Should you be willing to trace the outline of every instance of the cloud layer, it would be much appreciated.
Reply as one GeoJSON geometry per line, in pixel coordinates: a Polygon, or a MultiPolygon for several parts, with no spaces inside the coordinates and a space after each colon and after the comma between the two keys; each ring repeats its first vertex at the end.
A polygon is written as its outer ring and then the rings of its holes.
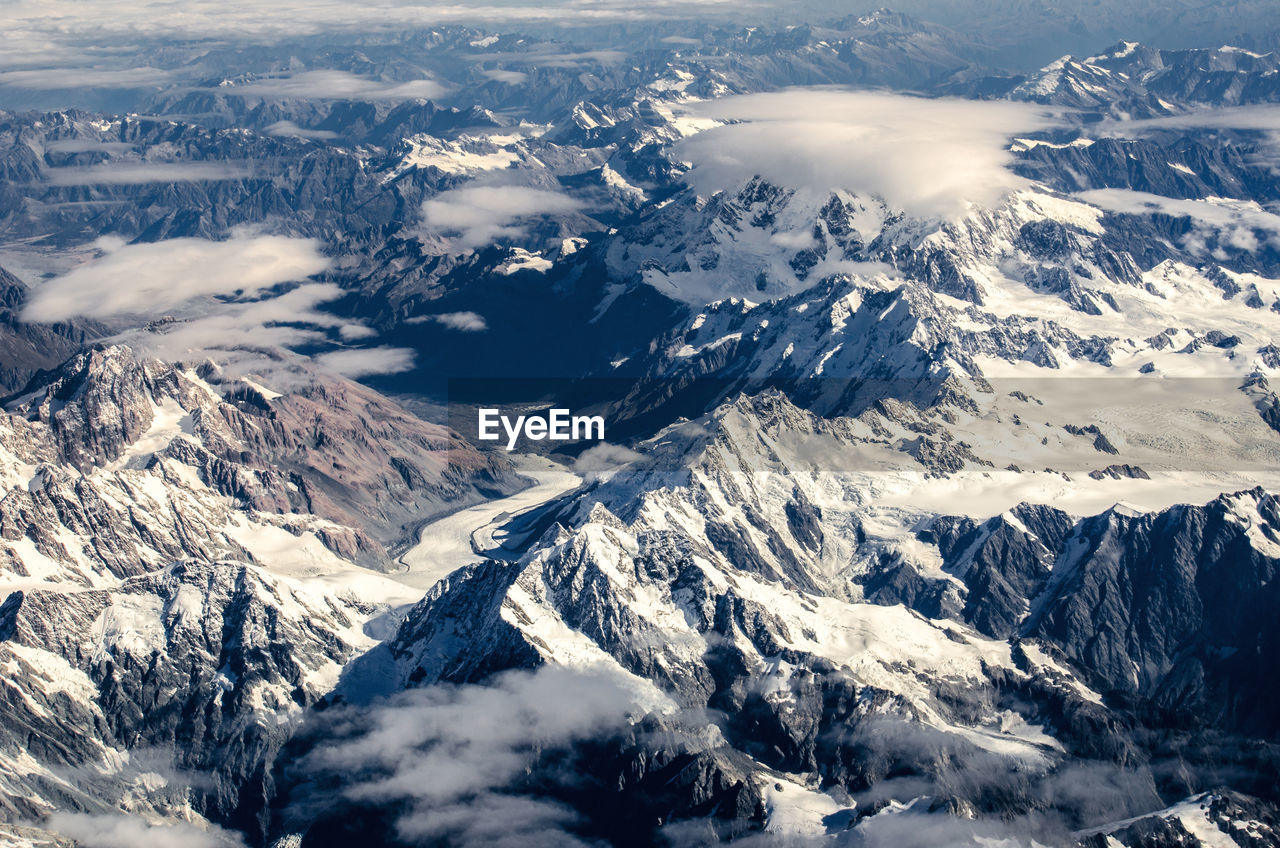
{"type": "Polygon", "coordinates": [[[60,186],[95,185],[134,185],[138,184],[212,181],[244,179],[254,176],[250,163],[210,161],[194,162],[127,162],[113,161],[89,167],[79,168],[53,168],[45,171],[45,178],[49,183],[60,186]]]}
{"type": "Polygon", "coordinates": [[[144,88],[161,87],[171,80],[173,72],[148,66],[132,68],[71,67],[34,70],[14,70],[0,73],[0,86],[34,90],[47,90],[97,88],[144,88]]]}
{"type": "MultiPolygon", "coordinates": [[[[403,811],[396,823],[400,836],[413,843],[476,846],[573,846],[583,844],[565,829],[577,818],[573,812],[554,802],[506,792],[545,751],[625,727],[647,695],[639,693],[637,680],[615,669],[548,666],[533,672],[508,672],[495,678],[492,685],[436,686],[406,692],[366,708],[352,708],[326,716],[325,741],[301,765],[323,783],[326,775],[344,775],[342,794],[348,800],[403,811]]],[[[322,797],[309,800],[322,809],[331,806],[335,799],[322,797]]]]}
{"type": "Polygon", "coordinates": [[[86,38],[94,45],[117,40],[219,38],[261,42],[332,32],[392,32],[457,23],[539,22],[556,23],[637,20],[678,16],[687,17],[720,11],[727,15],[739,15],[750,6],[767,7],[752,0],[655,0],[643,5],[617,0],[570,0],[424,4],[402,0],[352,3],[348,0],[277,0],[271,3],[242,0],[184,0],[180,14],[160,14],[150,0],[9,0],[0,6],[0,32],[30,53],[86,38]]]}
{"type": "Polygon", "coordinates": [[[1176,217],[1190,217],[1195,229],[1181,240],[1183,248],[1196,255],[1212,255],[1223,260],[1223,247],[1252,254],[1266,243],[1280,249],[1280,215],[1265,210],[1255,202],[1214,198],[1203,200],[1174,198],[1123,189],[1097,189],[1078,193],[1076,197],[1110,212],[1135,215],[1163,214],[1176,217]]]}
{"type": "Polygon", "coordinates": [[[472,311],[462,311],[445,313],[424,317],[450,328],[466,332],[477,332],[487,330],[488,326],[482,315],[472,311]]]}
{"type": "Polygon", "coordinates": [[[210,824],[206,829],[183,823],[161,825],[149,823],[139,816],[58,812],[49,817],[47,826],[56,833],[73,839],[84,848],[245,848],[239,835],[210,824]]]}
{"type": "Polygon", "coordinates": [[[1054,121],[1033,104],[924,98],[883,93],[829,89],[800,89],[708,101],[693,108],[698,116],[733,122],[696,134],[677,145],[676,154],[694,165],[688,178],[700,193],[712,194],[758,174],[781,186],[828,191],[835,188],[879,196],[894,208],[922,218],[952,217],[964,213],[968,202],[994,206],[1008,192],[1026,184],[1007,167],[1013,162],[1007,143],[1012,135],[1049,127],[1054,121]]]}
{"type": "MultiPolygon", "coordinates": [[[[322,310],[323,305],[341,298],[345,291],[331,283],[307,283],[278,295],[215,305],[198,316],[127,335],[126,340],[137,348],[165,360],[176,361],[210,357],[231,372],[273,373],[277,366],[274,355],[262,356],[258,351],[308,347],[312,349],[333,343],[327,331],[336,331],[345,341],[377,335],[363,324],[354,323],[322,310]]],[[[345,348],[315,355],[312,359],[323,369],[354,379],[381,373],[397,373],[412,369],[415,354],[410,349],[379,346],[371,348],[345,348]]]]}
{"type": "Polygon", "coordinates": [[[370,348],[338,350],[315,357],[315,361],[325,369],[352,379],[356,379],[377,374],[401,373],[413,369],[415,355],[411,349],[384,346],[370,348]]]}
{"type": "Polygon", "coordinates": [[[1098,129],[1102,134],[1122,136],[1146,131],[1168,129],[1176,130],[1187,129],[1229,129],[1280,132],[1280,104],[1257,104],[1252,105],[1204,109],[1167,117],[1122,121],[1107,120],[1098,129]]]}
{"type": "Polygon", "coordinates": [[[223,86],[220,90],[230,93],[258,96],[267,99],[398,100],[441,97],[447,90],[435,80],[423,79],[402,82],[377,80],[359,76],[340,70],[312,70],[279,77],[262,78],[249,82],[223,86]]]}
{"type": "Polygon", "coordinates": [[[329,264],[316,240],[269,236],[254,236],[215,241],[183,237],[154,243],[123,245],[117,242],[102,242],[106,254],[36,288],[23,314],[24,320],[48,322],[64,320],[77,316],[104,318],[127,314],[160,314],[194,298],[215,295],[251,295],[282,282],[300,280],[325,270],[329,264]]]}
{"type": "Polygon", "coordinates": [[[446,191],[423,203],[422,210],[426,227],[438,234],[450,237],[458,249],[473,249],[496,241],[518,238],[526,233],[526,226],[520,223],[540,216],[562,214],[579,210],[584,204],[561,193],[522,186],[469,186],[446,191]]]}
{"type": "MultiPolygon", "coordinates": [[[[24,320],[50,322],[82,316],[100,319],[176,316],[176,320],[125,333],[125,341],[159,358],[175,361],[208,356],[235,370],[270,369],[272,364],[252,351],[332,345],[331,332],[347,342],[377,335],[371,328],[322,310],[324,305],[343,297],[344,291],[336,284],[309,282],[277,293],[276,286],[304,279],[328,269],[329,263],[316,240],[277,236],[241,235],[222,241],[182,238],[153,243],[124,245],[118,240],[99,240],[104,255],[35,288],[23,314],[24,320]],[[215,298],[234,297],[229,303],[215,298]]],[[[353,379],[380,373],[398,373],[412,368],[415,354],[409,349],[385,347],[343,348],[315,356],[320,367],[353,379]]]]}
{"type": "Polygon", "coordinates": [[[296,137],[310,139],[331,139],[337,137],[337,133],[332,131],[309,129],[301,127],[292,121],[282,120],[265,127],[265,131],[270,135],[277,136],[296,137]]]}

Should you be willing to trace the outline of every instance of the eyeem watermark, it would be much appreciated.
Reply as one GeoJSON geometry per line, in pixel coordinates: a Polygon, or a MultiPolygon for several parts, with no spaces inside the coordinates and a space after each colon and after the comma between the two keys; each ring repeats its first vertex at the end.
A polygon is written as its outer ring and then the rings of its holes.
{"type": "Polygon", "coordinates": [[[604,416],[572,415],[568,408],[552,408],[544,415],[520,415],[513,419],[495,408],[479,408],[478,413],[478,439],[489,441],[499,441],[506,434],[506,451],[513,451],[521,436],[532,441],[576,441],[584,439],[604,440],[605,427],[604,416]]]}

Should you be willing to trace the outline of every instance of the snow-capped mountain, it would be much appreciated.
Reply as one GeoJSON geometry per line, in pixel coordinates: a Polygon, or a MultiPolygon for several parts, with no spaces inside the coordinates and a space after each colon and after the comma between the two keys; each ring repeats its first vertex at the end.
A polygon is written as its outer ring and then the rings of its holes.
{"type": "Polygon", "coordinates": [[[1217,108],[1275,101],[1280,91],[1274,78],[1279,60],[1275,53],[1258,53],[1229,45],[1214,49],[1162,50],[1135,42],[1122,42],[1100,54],[1081,59],[1065,56],[1019,83],[1011,92],[1012,97],[1084,109],[1096,109],[1111,115],[1132,118],[1151,118],[1176,114],[1184,104],[1211,104],[1217,108]]]}
{"type": "Polygon", "coordinates": [[[802,26],[584,20],[574,28],[443,25],[375,35],[176,42],[135,73],[147,86],[103,89],[128,107],[0,114],[0,470],[0,841],[16,845],[711,845],[1262,846],[1279,844],[1276,570],[1280,560],[1280,187],[1272,160],[1278,55],[1263,46],[1173,49],[1131,41],[1028,71],[998,69],[1013,48],[987,36],[883,10],[802,26]],[[477,403],[530,411],[559,402],[605,416],[608,444],[522,441],[523,456],[469,440],[477,403]]]}
{"type": "Polygon", "coordinates": [[[381,574],[394,568],[389,547],[447,504],[479,499],[519,485],[507,464],[477,455],[442,428],[423,423],[365,388],[297,367],[286,395],[246,377],[222,380],[211,362],[189,367],[158,362],[115,345],[81,353],[12,402],[0,425],[6,494],[1,502],[6,687],[5,806],[21,822],[54,813],[95,815],[123,804],[143,816],[249,824],[259,819],[270,791],[269,764],[304,710],[332,687],[343,665],[374,643],[364,628],[414,595],[381,574]]]}
{"type": "MultiPolygon", "coordinates": [[[[957,814],[951,839],[971,838],[967,818],[1021,818],[1050,804],[1057,818],[1035,825],[1051,841],[1101,815],[1117,822],[1094,832],[1121,831],[1172,787],[1159,762],[1172,753],[1184,761],[1182,792],[1201,791],[1195,775],[1215,768],[1180,720],[1232,743],[1235,731],[1268,735],[1266,655],[1275,650],[1270,613],[1280,535],[1273,497],[1256,490],[1147,515],[1119,507],[1082,521],[1051,507],[1022,504],[985,521],[944,516],[929,518],[867,503],[864,486],[777,445],[798,422],[823,426],[781,397],[735,403],[707,421],[679,425],[641,452],[656,454],[569,501],[519,560],[466,567],[437,584],[382,647],[355,662],[333,697],[360,704],[373,678],[388,689],[474,683],[505,669],[605,668],[630,683],[635,704],[662,732],[652,739],[621,742],[624,752],[579,750],[602,789],[575,791],[554,784],[559,753],[533,759],[531,784],[580,810],[583,832],[617,840],[612,807],[592,795],[613,784],[641,786],[693,770],[678,786],[625,800],[629,823],[650,829],[621,841],[643,844],[663,838],[668,819],[707,816],[706,833],[761,828],[766,835],[877,834],[901,815],[957,814]],[[928,797],[906,809],[883,801],[877,786],[910,775],[928,797]],[[1080,777],[1080,768],[1107,782],[1106,793],[1083,790],[1066,804],[1056,793],[1080,777]],[[1244,702],[1260,705],[1253,716],[1235,712],[1244,702]],[[1224,606],[1221,593],[1251,601],[1224,606]]],[[[390,815],[396,810],[356,801],[315,823],[319,845],[390,815]]],[[[325,797],[324,778],[299,767],[290,793],[325,797]]],[[[848,434],[832,432],[829,448],[850,447],[848,434]]],[[[1264,769],[1246,781],[1255,792],[1268,780],[1264,769]]]]}

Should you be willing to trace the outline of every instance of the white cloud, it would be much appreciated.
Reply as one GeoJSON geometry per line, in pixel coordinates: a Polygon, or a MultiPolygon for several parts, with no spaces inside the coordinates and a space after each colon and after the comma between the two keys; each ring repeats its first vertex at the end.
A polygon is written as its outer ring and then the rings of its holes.
{"type": "Polygon", "coordinates": [[[355,340],[377,336],[377,331],[365,325],[357,323],[342,324],[338,329],[341,337],[345,340],[355,340]]]}
{"type": "Polygon", "coordinates": [[[1256,153],[1256,160],[1271,166],[1274,174],[1280,175],[1280,168],[1274,167],[1280,158],[1280,104],[1267,103],[1241,106],[1199,109],[1184,114],[1155,118],[1123,121],[1107,120],[1091,131],[1098,135],[1123,138],[1135,138],[1154,131],[1212,130],[1217,131],[1230,130],[1253,131],[1266,134],[1265,142],[1256,153]]]}
{"type": "Polygon", "coordinates": [[[421,316],[425,319],[431,320],[451,328],[466,332],[475,332],[487,330],[488,326],[483,316],[475,312],[469,311],[443,313],[430,316],[421,316]]]}
{"type": "Polygon", "coordinates": [[[144,88],[161,87],[171,80],[172,72],[160,68],[144,67],[116,69],[93,67],[65,67],[34,70],[14,70],[0,73],[0,86],[33,90],[50,90],[96,88],[144,88]]]}
{"type": "Polygon", "coordinates": [[[319,310],[320,305],[341,298],[343,290],[332,283],[313,283],[299,286],[279,295],[255,300],[218,304],[202,310],[193,316],[168,324],[163,324],[128,342],[162,359],[177,360],[240,348],[255,349],[313,346],[325,342],[325,329],[345,329],[350,322],[319,310]]]}
{"type": "Polygon", "coordinates": [[[489,79],[508,84],[520,84],[528,81],[528,74],[523,72],[503,69],[487,69],[480,72],[489,79]]]}
{"type": "Polygon", "coordinates": [[[319,130],[302,128],[292,121],[284,120],[272,124],[264,129],[269,135],[298,137],[309,139],[331,139],[337,137],[337,133],[329,130],[319,130]]]}
{"type": "Polygon", "coordinates": [[[43,173],[50,184],[61,186],[92,185],[122,185],[232,180],[253,177],[253,171],[249,162],[124,162],[115,161],[84,168],[51,168],[43,173]]]}
{"type": "Polygon", "coordinates": [[[49,817],[45,827],[61,835],[75,840],[77,845],[87,848],[243,848],[244,844],[240,836],[211,824],[205,829],[187,823],[153,824],[138,816],[57,812],[49,817]]]}
{"type": "Polygon", "coordinates": [[[469,186],[446,191],[422,203],[425,224],[429,229],[454,238],[456,247],[463,249],[477,248],[500,239],[519,238],[527,229],[518,222],[541,216],[568,213],[582,208],[582,202],[557,192],[521,186],[469,186]]]}
{"type": "Polygon", "coordinates": [[[757,174],[784,187],[808,188],[823,192],[838,188],[881,197],[892,207],[922,218],[951,217],[965,212],[967,201],[990,206],[1027,182],[1011,172],[1008,139],[1015,134],[1046,127],[1054,123],[1042,107],[1023,103],[924,98],[895,94],[818,88],[724,98],[690,107],[701,117],[734,122],[700,132],[676,145],[676,155],[694,164],[689,179],[699,192],[707,194],[734,186],[757,174]]]}
{"type": "Polygon", "coordinates": [[[1103,121],[1095,131],[1099,134],[1118,136],[1141,133],[1149,130],[1198,128],[1250,130],[1280,132],[1280,104],[1258,104],[1242,106],[1202,109],[1178,115],[1155,118],[1123,121],[1113,120],[1103,121]]]}
{"type": "Polygon", "coordinates": [[[382,346],[372,348],[339,350],[315,356],[315,361],[323,368],[353,379],[379,374],[399,373],[413,369],[415,353],[410,349],[382,346]]]}
{"type": "Polygon", "coordinates": [[[115,153],[127,151],[134,149],[136,145],[126,142],[112,142],[89,138],[90,139],[62,139],[49,141],[44,144],[45,149],[52,152],[71,153],[94,152],[115,153]]]}
{"type": "Polygon", "coordinates": [[[637,701],[639,681],[610,666],[576,667],[546,666],[534,672],[513,671],[498,676],[490,686],[452,686],[444,684],[407,692],[373,708],[360,734],[345,740],[337,740],[313,752],[310,766],[343,771],[373,766],[394,768],[396,774],[386,779],[354,785],[345,791],[353,797],[410,797],[443,801],[460,798],[477,789],[497,786],[517,775],[524,766],[523,747],[537,739],[548,744],[589,737],[608,726],[624,726],[637,701]]]}
{"type": "Polygon", "coordinates": [[[623,446],[602,442],[589,448],[577,457],[572,466],[575,473],[579,474],[588,485],[609,480],[620,470],[637,461],[643,459],[642,455],[623,446]]]}
{"type": "MultiPolygon", "coordinates": [[[[345,292],[332,283],[312,283],[296,287],[280,295],[249,301],[218,304],[204,315],[129,334],[123,339],[138,349],[164,360],[175,361],[209,357],[235,371],[271,372],[275,367],[274,350],[305,347],[315,348],[332,343],[326,331],[337,330],[342,339],[349,341],[378,335],[371,328],[320,310],[321,305],[339,299],[345,292]],[[258,351],[269,351],[267,356],[258,355],[258,351]]],[[[405,348],[376,347],[364,349],[340,349],[312,357],[324,369],[355,379],[381,373],[397,373],[413,368],[414,352],[405,348]]]]}
{"type": "Polygon", "coordinates": [[[1214,198],[1202,200],[1173,198],[1123,189],[1097,189],[1077,193],[1079,199],[1110,212],[1136,215],[1163,214],[1178,217],[1190,217],[1194,222],[1195,230],[1183,239],[1182,246],[1191,253],[1201,255],[1212,253],[1219,259],[1226,258],[1219,247],[1224,244],[1240,251],[1253,252],[1259,249],[1259,237],[1280,248],[1280,215],[1266,211],[1257,202],[1214,198]],[[1215,235],[1219,245],[1218,251],[1211,251],[1206,242],[1215,235]]]}
{"type": "Polygon", "coordinates": [[[397,828],[401,836],[415,843],[456,845],[468,848],[591,848],[599,842],[585,842],[573,835],[566,829],[577,821],[578,815],[571,809],[549,800],[496,793],[482,793],[471,799],[437,806],[419,806],[400,820],[397,828]]]}
{"type": "Polygon", "coordinates": [[[576,68],[580,66],[596,64],[603,65],[617,65],[626,59],[626,53],[617,49],[599,49],[595,50],[574,52],[559,52],[547,50],[535,50],[523,52],[501,52],[477,54],[473,58],[483,61],[498,60],[537,67],[554,68],[576,68]]]}
{"type": "MultiPolygon", "coordinates": [[[[221,363],[239,362],[242,369],[272,368],[270,356],[266,361],[252,352],[329,345],[333,331],[345,341],[374,337],[377,332],[362,324],[321,310],[323,305],[343,297],[343,289],[332,283],[305,283],[278,294],[271,291],[276,285],[304,279],[325,270],[330,265],[316,240],[277,236],[239,235],[227,240],[175,239],[154,243],[125,245],[118,240],[98,240],[104,255],[35,288],[23,316],[30,321],[57,321],[79,316],[106,319],[121,316],[148,318],[167,314],[175,320],[125,332],[120,338],[138,349],[170,361],[209,357],[221,363]],[[226,303],[212,298],[233,295],[236,299],[226,303]]],[[[320,366],[351,378],[408,370],[413,364],[413,352],[403,348],[377,347],[362,349],[340,349],[314,357],[320,366]]]]}
{"type": "Polygon", "coordinates": [[[166,312],[194,298],[230,294],[251,295],[282,282],[300,280],[326,270],[330,261],[321,254],[318,241],[277,236],[250,236],[218,241],[184,238],[142,244],[122,245],[117,242],[100,242],[106,254],[36,287],[22,315],[25,320],[51,322],[78,316],[101,318],[125,314],[154,315],[166,312]]]}
{"type": "Polygon", "coordinates": [[[386,100],[427,99],[439,97],[446,92],[446,88],[434,80],[423,79],[400,82],[379,80],[362,77],[340,70],[314,70],[296,73],[288,76],[262,78],[243,83],[225,84],[218,90],[230,93],[252,95],[268,99],[319,99],[386,100]]]}
{"type": "Polygon", "coordinates": [[[301,764],[308,774],[343,774],[343,795],[359,802],[406,806],[397,826],[401,836],[412,841],[473,846],[573,846],[581,843],[563,829],[576,816],[558,804],[503,792],[535,761],[538,752],[626,726],[650,695],[639,691],[640,682],[615,668],[546,666],[534,672],[515,671],[496,676],[492,685],[439,685],[408,691],[364,709],[339,709],[327,717],[338,729],[301,764]]]}
{"type": "Polygon", "coordinates": [[[623,446],[606,443],[600,443],[584,451],[573,463],[573,471],[581,475],[596,474],[615,470],[643,458],[642,455],[623,446]]]}
{"type": "Polygon", "coordinates": [[[484,3],[358,2],[347,0],[275,0],[269,4],[254,0],[183,0],[180,13],[160,14],[153,0],[113,0],[99,3],[82,0],[8,0],[0,6],[0,38],[36,56],[60,44],[68,44],[68,52],[84,52],[83,41],[97,46],[121,40],[217,38],[261,43],[331,32],[399,32],[454,23],[572,23],[700,16],[717,11],[727,17],[737,17],[753,6],[767,10],[767,5],[747,0],[657,0],[641,5],[625,0],[521,0],[484,3]]]}
{"type": "MultiPolygon", "coordinates": [[[[308,283],[280,294],[255,300],[219,304],[195,317],[125,334],[121,339],[140,350],[169,362],[211,358],[232,373],[279,374],[278,350],[305,347],[314,349],[333,344],[327,332],[334,330],[346,341],[377,336],[371,328],[320,310],[324,304],[341,298],[345,291],[332,283],[308,283]]],[[[365,349],[340,349],[312,357],[324,369],[354,379],[381,373],[398,373],[413,367],[414,352],[401,348],[377,347],[365,349]]]]}

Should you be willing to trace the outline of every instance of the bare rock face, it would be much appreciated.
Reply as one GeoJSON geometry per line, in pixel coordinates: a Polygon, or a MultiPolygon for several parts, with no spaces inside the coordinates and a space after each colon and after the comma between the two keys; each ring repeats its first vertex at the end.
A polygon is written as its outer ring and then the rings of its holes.
{"type": "Polygon", "coordinates": [[[351,526],[361,526],[385,545],[402,540],[423,521],[450,506],[510,492],[522,486],[507,463],[492,455],[482,455],[446,427],[422,421],[372,390],[350,381],[317,375],[294,392],[268,402],[267,415],[256,415],[252,405],[218,409],[229,434],[219,453],[223,458],[248,457],[256,464],[295,479],[308,511],[351,526]]]}
{"type": "Polygon", "coordinates": [[[20,317],[28,295],[28,286],[6,270],[0,267],[0,395],[7,395],[20,390],[37,372],[55,368],[89,340],[99,334],[99,328],[88,322],[63,322],[51,325],[28,323],[20,317]]]}
{"type": "Polygon", "coordinates": [[[1181,506],[1153,515],[1133,515],[1117,509],[1082,522],[1065,544],[1044,597],[1038,598],[1025,627],[1025,633],[1055,642],[1072,661],[1089,672],[1099,687],[1141,697],[1174,714],[1271,738],[1280,732],[1280,720],[1265,703],[1275,683],[1263,672],[1280,656],[1273,611],[1278,600],[1275,576],[1280,564],[1280,519],[1275,496],[1260,490],[1225,495],[1202,507],[1181,506]]]}
{"type": "Polygon", "coordinates": [[[12,408],[15,414],[46,426],[53,439],[57,458],[83,473],[112,463],[139,464],[160,457],[171,457],[195,469],[207,485],[256,510],[309,513],[361,530],[384,546],[403,541],[418,524],[450,505],[513,490],[521,484],[502,460],[482,456],[446,428],[420,420],[367,388],[329,375],[298,369],[288,375],[293,392],[267,397],[255,387],[239,380],[220,381],[217,367],[205,363],[192,370],[137,356],[126,347],[96,347],[69,360],[44,386],[27,392],[12,408]]]}

